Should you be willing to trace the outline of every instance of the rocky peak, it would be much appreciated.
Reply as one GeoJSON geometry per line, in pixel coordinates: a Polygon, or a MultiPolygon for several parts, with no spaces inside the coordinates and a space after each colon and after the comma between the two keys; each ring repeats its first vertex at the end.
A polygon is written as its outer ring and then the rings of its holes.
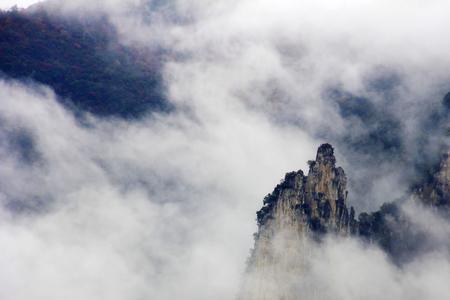
{"type": "Polygon", "coordinates": [[[257,214],[259,229],[257,236],[267,235],[267,232],[283,230],[289,227],[294,227],[299,232],[312,232],[316,233],[335,232],[347,233],[354,223],[354,208],[347,209],[347,192],[346,188],[347,180],[343,169],[335,166],[336,161],[333,147],[329,144],[324,144],[319,147],[315,161],[310,161],[308,176],[305,176],[301,170],[287,173],[283,181],[277,185],[273,192],[265,197],[263,208],[257,214]]]}
{"type": "Polygon", "coordinates": [[[330,144],[326,143],[327,144],[322,144],[318,149],[315,162],[318,164],[330,165],[334,167],[336,160],[334,154],[334,150],[332,146],[330,144]]]}
{"type": "Polygon", "coordinates": [[[321,240],[322,236],[327,233],[345,235],[355,231],[356,225],[353,208],[348,209],[346,204],[347,194],[346,188],[347,180],[343,169],[335,166],[336,162],[333,147],[328,144],[324,144],[319,147],[315,161],[309,161],[309,171],[307,177],[301,170],[287,173],[281,183],[277,185],[273,191],[264,198],[264,205],[257,213],[258,231],[255,235],[255,244],[248,265],[248,273],[239,298],[244,300],[255,299],[259,300],[294,299],[288,290],[289,284],[277,275],[280,271],[298,275],[306,266],[303,259],[308,247],[307,238],[321,240]]]}
{"type": "Polygon", "coordinates": [[[357,222],[353,207],[347,208],[347,181],[344,170],[336,165],[333,147],[328,144],[323,144],[318,149],[315,161],[309,161],[309,171],[307,176],[300,170],[286,174],[283,181],[275,187],[274,191],[264,198],[264,206],[257,213],[258,231],[255,235],[255,244],[248,265],[248,270],[239,299],[251,300],[298,299],[297,295],[292,293],[291,287],[296,285],[298,276],[308,267],[305,258],[311,251],[308,240],[321,241],[324,234],[331,234],[349,236],[377,245],[387,253],[392,261],[399,265],[407,262],[430,249],[428,246],[432,238],[416,224],[402,208],[410,199],[419,199],[421,204],[438,209],[442,213],[450,217],[450,151],[443,156],[440,163],[430,180],[415,189],[410,197],[383,204],[378,211],[360,214],[357,222]],[[285,278],[294,278],[293,282],[287,282],[285,278]]]}
{"type": "Polygon", "coordinates": [[[336,168],[335,166],[336,160],[334,156],[334,148],[329,144],[324,144],[319,147],[316,157],[316,162],[311,162],[306,185],[306,200],[316,200],[320,204],[325,205],[326,209],[330,209],[330,214],[335,217],[338,217],[337,223],[334,225],[340,225],[339,218],[341,217],[340,213],[345,213],[342,209],[346,210],[346,203],[347,194],[346,187],[347,181],[344,170],[340,167],[336,168]]]}

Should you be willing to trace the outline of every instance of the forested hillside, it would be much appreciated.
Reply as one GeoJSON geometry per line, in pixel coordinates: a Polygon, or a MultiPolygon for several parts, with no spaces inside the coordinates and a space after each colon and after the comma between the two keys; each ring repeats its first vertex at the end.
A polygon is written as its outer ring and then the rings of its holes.
{"type": "Polygon", "coordinates": [[[55,16],[43,11],[14,11],[0,12],[0,71],[4,76],[17,79],[32,80],[51,86],[66,105],[103,116],[137,117],[150,110],[160,111],[169,109],[163,99],[163,86],[159,73],[160,63],[158,55],[144,55],[131,47],[122,46],[117,41],[117,34],[106,17],[82,18],[55,16]]]}

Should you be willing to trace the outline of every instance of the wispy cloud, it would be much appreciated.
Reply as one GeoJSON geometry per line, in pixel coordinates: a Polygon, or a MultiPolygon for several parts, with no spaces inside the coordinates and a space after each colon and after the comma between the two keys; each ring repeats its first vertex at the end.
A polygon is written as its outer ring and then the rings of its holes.
{"type": "Polygon", "coordinates": [[[183,114],[157,117],[137,122],[98,120],[91,116],[82,124],[56,102],[50,90],[41,88],[38,92],[21,84],[1,82],[0,95],[3,104],[0,113],[2,135],[13,137],[12,128],[27,133],[31,140],[27,146],[38,155],[32,163],[24,161],[20,153],[22,149],[7,139],[0,145],[2,163],[0,167],[1,197],[3,204],[0,242],[5,248],[2,264],[2,295],[7,298],[22,299],[37,298],[56,299],[62,297],[72,299],[85,298],[138,299],[145,297],[164,299],[208,299],[214,296],[229,300],[235,292],[251,243],[251,236],[254,229],[254,213],[262,197],[294,160],[298,166],[304,164],[308,155],[301,148],[312,141],[299,130],[271,126],[265,118],[242,111],[231,115],[229,110],[221,112],[222,118],[194,120],[183,114]],[[28,289],[18,288],[25,283],[28,289]]]}
{"type": "MultiPolygon", "coordinates": [[[[59,8],[65,13],[106,12],[118,29],[124,43],[160,48],[166,51],[164,74],[169,100],[176,105],[176,112],[139,121],[101,120],[89,115],[83,125],[56,102],[51,90],[2,81],[0,85],[0,136],[5,137],[0,144],[0,198],[5,205],[0,220],[0,242],[3,253],[0,264],[1,298],[14,299],[149,299],[232,299],[237,291],[255,229],[254,214],[262,200],[286,171],[305,167],[307,160],[313,158],[317,145],[325,139],[338,144],[338,160],[357,184],[361,176],[374,183],[366,198],[355,188],[351,200],[356,206],[374,208],[407,187],[405,167],[418,153],[415,146],[428,113],[437,108],[444,93],[449,90],[450,42],[444,37],[449,35],[448,3],[444,1],[334,1],[193,1],[131,1],[64,1],[59,8]],[[382,154],[375,162],[355,147],[340,151],[346,144],[345,136],[364,136],[374,127],[358,118],[346,118],[329,92],[335,89],[366,98],[380,115],[388,110],[390,118],[399,122],[399,136],[407,159],[397,162],[382,154]],[[24,149],[36,154],[32,162],[26,161],[21,153],[24,149]],[[16,142],[17,131],[28,138],[25,146],[16,142]],[[373,88],[385,78],[392,86],[373,88]]],[[[329,292],[342,299],[379,298],[379,292],[387,290],[393,299],[438,299],[448,291],[440,278],[448,278],[448,260],[445,255],[437,264],[439,254],[402,270],[395,269],[377,249],[365,248],[355,242],[334,241],[325,244],[313,258],[312,279],[339,283],[329,286],[329,292]],[[365,284],[373,287],[374,294],[366,295],[365,284]]]]}

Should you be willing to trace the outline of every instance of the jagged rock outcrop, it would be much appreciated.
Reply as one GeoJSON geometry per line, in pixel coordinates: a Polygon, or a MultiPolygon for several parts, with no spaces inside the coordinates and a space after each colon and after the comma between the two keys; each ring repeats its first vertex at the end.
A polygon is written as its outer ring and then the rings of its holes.
{"type": "Polygon", "coordinates": [[[283,181],[275,188],[273,192],[265,197],[263,208],[257,212],[258,231],[255,235],[255,245],[248,263],[248,275],[239,299],[254,299],[295,299],[290,291],[295,285],[295,281],[307,266],[306,259],[309,251],[307,239],[320,240],[321,236],[327,233],[346,235],[354,233],[357,229],[357,223],[354,218],[355,214],[354,209],[347,207],[347,192],[346,188],[347,180],[343,169],[336,166],[333,147],[328,144],[324,144],[319,147],[315,161],[309,161],[309,171],[306,177],[301,170],[294,172],[287,173],[283,181]]]}
{"type": "Polygon", "coordinates": [[[399,265],[410,260],[420,253],[425,253],[432,242],[426,231],[414,225],[415,223],[404,209],[405,204],[412,204],[430,208],[448,208],[441,211],[448,216],[450,201],[450,152],[445,155],[431,180],[413,189],[411,194],[402,199],[383,204],[379,210],[371,213],[362,213],[355,220],[355,210],[347,204],[346,176],[343,169],[336,166],[333,148],[330,144],[324,144],[319,147],[315,161],[309,161],[309,171],[307,177],[301,170],[287,173],[283,181],[277,185],[273,192],[264,198],[264,205],[257,213],[258,231],[255,235],[255,244],[248,262],[248,268],[244,284],[238,299],[243,300],[255,300],[298,299],[298,293],[292,292],[307,267],[307,258],[312,250],[310,241],[320,241],[325,234],[358,238],[366,242],[377,245],[387,253],[393,262],[399,265]]]}
{"type": "Polygon", "coordinates": [[[268,234],[267,232],[278,231],[288,227],[294,227],[300,232],[326,233],[324,232],[347,233],[355,229],[354,208],[348,209],[346,204],[347,194],[346,186],[347,181],[343,168],[335,166],[336,162],[332,146],[327,143],[319,147],[315,161],[309,161],[310,168],[307,176],[301,171],[287,173],[283,181],[275,188],[273,192],[265,197],[263,208],[257,212],[259,231],[257,235],[268,234]]]}

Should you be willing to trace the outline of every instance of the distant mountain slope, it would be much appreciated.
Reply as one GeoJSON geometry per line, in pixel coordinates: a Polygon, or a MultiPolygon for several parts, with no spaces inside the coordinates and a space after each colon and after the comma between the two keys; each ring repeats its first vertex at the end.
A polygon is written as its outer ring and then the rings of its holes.
{"type": "Polygon", "coordinates": [[[136,117],[150,110],[165,110],[169,108],[164,100],[162,82],[159,72],[159,63],[156,58],[152,61],[148,61],[148,55],[140,55],[137,50],[118,45],[115,31],[106,18],[87,19],[64,18],[48,14],[42,10],[32,11],[16,11],[0,12],[0,71],[7,77],[22,79],[29,78],[52,87],[65,103],[101,116],[136,117]]]}

